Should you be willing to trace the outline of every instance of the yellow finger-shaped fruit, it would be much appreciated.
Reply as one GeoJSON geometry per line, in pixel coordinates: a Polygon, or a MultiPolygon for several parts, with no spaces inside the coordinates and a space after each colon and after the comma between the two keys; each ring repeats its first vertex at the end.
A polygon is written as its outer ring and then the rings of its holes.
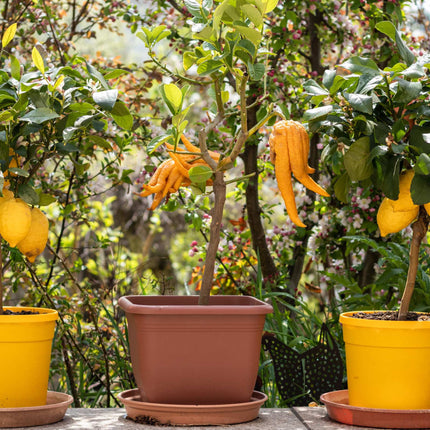
{"type": "Polygon", "coordinates": [[[23,200],[12,198],[2,202],[0,205],[0,235],[14,248],[20,241],[24,239],[30,230],[31,222],[31,211],[28,205],[23,200]]]}
{"type": "Polygon", "coordinates": [[[163,198],[163,194],[161,190],[160,192],[156,193],[154,197],[154,199],[150,208],[150,210],[154,210],[158,207],[161,202],[163,198]]]}
{"type": "Polygon", "coordinates": [[[414,175],[414,170],[409,170],[401,175],[399,179],[399,195],[397,200],[389,200],[393,208],[394,212],[398,212],[409,211],[417,207],[412,200],[410,191],[411,185],[414,175]]]}
{"type": "Polygon", "coordinates": [[[32,263],[34,262],[36,257],[42,253],[46,246],[48,240],[49,222],[44,213],[37,208],[31,208],[31,222],[30,229],[26,237],[18,243],[17,247],[27,258],[32,263]]]}
{"type": "Polygon", "coordinates": [[[162,195],[164,198],[169,192],[170,188],[172,188],[175,184],[178,179],[178,178],[182,176],[180,171],[175,165],[167,179],[162,195]]]}
{"type": "MultiPolygon", "coordinates": [[[[201,153],[201,152],[200,148],[194,145],[187,139],[185,135],[181,135],[181,139],[184,144],[186,148],[189,152],[197,153],[201,153]]],[[[208,150],[209,154],[214,161],[218,162],[220,157],[220,154],[214,151],[208,150]]]]}
{"type": "Polygon", "coordinates": [[[377,223],[382,237],[384,237],[391,233],[396,233],[405,228],[409,225],[417,218],[419,211],[419,206],[415,205],[416,206],[408,211],[400,211],[394,212],[391,202],[388,198],[384,198],[378,210],[377,217],[377,223]]]}
{"type": "Polygon", "coordinates": [[[286,151],[277,154],[277,161],[275,165],[275,173],[278,186],[279,190],[284,201],[287,212],[292,222],[299,227],[307,227],[300,219],[298,215],[292,183],[291,170],[290,172],[288,154],[286,151]]]}

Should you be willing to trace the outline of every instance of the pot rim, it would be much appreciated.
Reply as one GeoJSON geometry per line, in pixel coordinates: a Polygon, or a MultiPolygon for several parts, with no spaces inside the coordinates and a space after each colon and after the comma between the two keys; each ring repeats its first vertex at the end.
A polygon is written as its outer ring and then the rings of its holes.
{"type": "MultiPolygon", "coordinates": [[[[343,325],[358,327],[387,328],[395,329],[398,328],[425,329],[429,329],[430,325],[430,320],[416,321],[394,321],[366,319],[356,318],[352,317],[352,314],[359,312],[369,313],[382,312],[390,312],[392,311],[380,310],[359,310],[355,311],[350,311],[341,313],[339,319],[340,323],[343,325]]],[[[418,313],[427,313],[425,312],[415,312],[418,313]]]]}
{"type": "Polygon", "coordinates": [[[127,312],[141,314],[152,314],[175,315],[182,314],[205,315],[215,315],[219,314],[232,315],[263,315],[273,312],[273,307],[269,304],[264,302],[252,296],[241,296],[229,295],[211,296],[209,305],[198,305],[198,295],[186,296],[149,296],[131,295],[121,297],[118,302],[119,306],[127,312]]]}
{"type": "Polygon", "coordinates": [[[46,321],[56,321],[59,317],[58,311],[53,309],[36,307],[18,306],[4,306],[4,310],[21,311],[19,310],[34,311],[38,314],[22,315],[0,315],[0,323],[24,323],[46,321]]]}

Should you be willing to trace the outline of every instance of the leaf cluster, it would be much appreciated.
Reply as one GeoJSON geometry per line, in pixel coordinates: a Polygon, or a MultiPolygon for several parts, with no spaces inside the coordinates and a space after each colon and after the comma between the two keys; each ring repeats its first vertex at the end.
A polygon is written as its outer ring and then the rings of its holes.
{"type": "Polygon", "coordinates": [[[334,191],[338,199],[345,202],[352,182],[359,182],[365,186],[375,185],[383,194],[394,200],[398,198],[400,173],[406,169],[414,168],[415,176],[411,186],[411,194],[415,204],[423,204],[430,201],[430,148],[429,143],[430,111],[428,105],[430,82],[427,70],[430,64],[430,58],[426,56],[418,56],[408,48],[401,35],[390,21],[382,21],[377,26],[378,30],[385,34],[395,42],[401,61],[381,69],[374,60],[364,57],[352,57],[342,64],[335,70],[327,70],[324,74],[321,85],[313,80],[309,80],[303,85],[314,107],[305,113],[305,119],[309,121],[310,131],[324,133],[327,140],[322,156],[323,161],[331,170],[335,177],[334,191]]]}

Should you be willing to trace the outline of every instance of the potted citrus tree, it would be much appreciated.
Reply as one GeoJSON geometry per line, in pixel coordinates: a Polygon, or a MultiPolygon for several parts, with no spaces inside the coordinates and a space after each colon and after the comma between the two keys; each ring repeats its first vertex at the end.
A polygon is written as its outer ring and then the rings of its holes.
{"type": "MultiPolygon", "coordinates": [[[[51,222],[44,213],[44,208],[62,197],[61,185],[69,174],[83,174],[89,167],[89,162],[99,145],[105,150],[108,143],[100,135],[107,126],[107,118],[112,119],[125,128],[130,127],[131,116],[125,106],[117,100],[118,90],[111,90],[101,74],[83,59],[79,59],[73,67],[52,65],[42,45],[35,46],[31,52],[26,52],[19,58],[13,54],[13,47],[19,33],[19,26],[14,23],[6,27],[2,35],[0,55],[0,219],[0,379],[0,408],[17,409],[16,418],[21,418],[20,408],[44,407],[47,402],[51,347],[58,314],[54,308],[4,306],[6,291],[3,287],[7,268],[15,264],[26,265],[31,274],[39,255],[46,249],[51,222]],[[65,172],[66,177],[60,177],[59,172],[65,172]],[[93,79],[98,83],[91,87],[93,79]]],[[[29,425],[45,424],[59,417],[52,413],[40,421],[37,415],[31,416],[29,425]]],[[[46,292],[45,303],[55,305],[46,292]]],[[[2,414],[2,426],[6,422],[2,414]]],[[[73,400],[68,396],[68,405],[73,400]]]]}
{"type": "Polygon", "coordinates": [[[210,192],[213,197],[210,224],[210,232],[199,295],[185,296],[126,296],[120,298],[119,305],[125,310],[128,323],[131,358],[138,389],[122,393],[121,397],[131,418],[148,416],[163,423],[211,425],[243,422],[254,418],[266,395],[254,391],[258,368],[262,333],[266,314],[272,311],[272,306],[251,296],[233,296],[211,295],[228,183],[248,180],[246,176],[230,177],[237,159],[247,141],[267,122],[278,118],[270,138],[270,153],[279,187],[290,217],[297,226],[305,227],[299,218],[295,204],[291,173],[306,186],[323,195],[329,195],[308,176],[314,171],[308,166],[309,142],[305,128],[295,121],[285,120],[280,112],[265,103],[266,94],[250,103],[253,86],[267,78],[266,67],[268,56],[269,30],[265,23],[268,14],[276,7],[277,1],[239,2],[227,0],[221,3],[203,2],[185,2],[193,25],[180,33],[189,49],[182,52],[183,74],[173,73],[155,55],[155,45],[173,34],[164,26],[143,30],[137,34],[144,42],[155,65],[173,79],[160,86],[160,94],[168,110],[171,122],[167,132],[154,138],[147,149],[150,153],[159,147],[166,159],[157,166],[150,180],[144,185],[140,197],[152,199],[151,211],[167,201],[182,187],[188,187],[198,193],[210,192]],[[186,97],[195,86],[209,89],[212,101],[203,117],[198,118],[198,132],[191,134],[188,120],[191,110],[186,97]],[[259,119],[255,125],[249,127],[248,112],[259,109],[259,119]],[[171,415],[178,407],[179,415],[171,415]],[[286,141],[292,141],[289,150],[286,141]]]}
{"type": "Polygon", "coordinates": [[[311,130],[322,132],[328,140],[323,153],[325,164],[333,166],[334,192],[339,201],[347,201],[350,184],[359,181],[361,186],[375,187],[382,201],[377,216],[381,241],[390,240],[393,235],[412,224],[408,272],[398,310],[383,312],[345,312],[340,317],[346,346],[349,404],[358,407],[384,409],[430,409],[430,391],[426,388],[429,383],[430,374],[425,363],[430,359],[430,322],[426,315],[409,311],[417,274],[420,245],[427,236],[430,195],[430,149],[428,137],[430,118],[428,106],[429,89],[428,58],[414,53],[403,41],[402,36],[390,21],[377,23],[376,28],[394,43],[395,50],[389,66],[382,68],[371,58],[351,57],[336,70],[326,70],[321,85],[311,80],[304,86],[316,106],[305,113],[311,130]]]}
{"type": "Polygon", "coordinates": [[[164,39],[171,36],[171,31],[164,26],[141,30],[138,34],[145,44],[153,63],[173,79],[161,85],[159,89],[171,119],[171,126],[166,133],[156,137],[148,147],[149,153],[159,148],[168,153],[140,194],[144,199],[153,197],[152,210],[177,192],[180,187],[187,186],[202,194],[209,186],[213,196],[210,230],[202,282],[199,296],[126,296],[120,298],[119,305],[125,310],[128,322],[130,349],[134,375],[139,389],[121,394],[130,417],[149,416],[160,421],[181,424],[219,424],[246,421],[254,418],[264,400],[264,394],[254,393],[265,315],[271,311],[271,306],[251,296],[211,296],[216,257],[219,244],[227,186],[226,172],[233,166],[245,143],[274,113],[270,112],[254,127],[248,128],[247,114],[250,108],[247,104],[250,85],[264,77],[267,52],[263,52],[266,28],[263,21],[278,3],[271,0],[246,4],[228,0],[218,4],[185,2],[193,24],[182,33],[190,48],[183,53],[183,74],[174,74],[155,55],[155,46],[164,39]],[[200,120],[199,132],[191,136],[188,120],[191,105],[187,105],[187,96],[195,86],[211,89],[213,104],[200,120]],[[167,413],[176,404],[182,405],[181,415],[173,417],[151,409],[154,403],[163,404],[167,413]],[[203,409],[209,407],[222,409],[220,415],[215,417],[203,409]],[[220,129],[228,130],[229,138],[222,140],[220,129]],[[237,414],[238,408],[246,411],[241,416],[237,414]],[[220,144],[215,150],[214,143],[220,144]]]}

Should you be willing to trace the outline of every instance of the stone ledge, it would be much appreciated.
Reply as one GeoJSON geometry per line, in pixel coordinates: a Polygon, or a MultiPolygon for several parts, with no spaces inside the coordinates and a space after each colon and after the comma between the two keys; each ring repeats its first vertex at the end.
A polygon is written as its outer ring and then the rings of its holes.
{"type": "Polygon", "coordinates": [[[195,426],[189,427],[155,426],[144,424],[138,424],[130,420],[126,419],[125,409],[121,408],[92,409],[76,408],[69,408],[63,421],[49,425],[43,426],[20,428],[17,430],[112,430],[116,429],[123,430],[176,429],[205,430],[203,429],[230,430],[346,430],[351,429],[372,430],[361,427],[356,427],[345,425],[331,421],[327,416],[326,411],[324,407],[296,407],[294,408],[276,409],[262,408],[258,418],[251,422],[233,425],[210,427],[195,426]]]}

